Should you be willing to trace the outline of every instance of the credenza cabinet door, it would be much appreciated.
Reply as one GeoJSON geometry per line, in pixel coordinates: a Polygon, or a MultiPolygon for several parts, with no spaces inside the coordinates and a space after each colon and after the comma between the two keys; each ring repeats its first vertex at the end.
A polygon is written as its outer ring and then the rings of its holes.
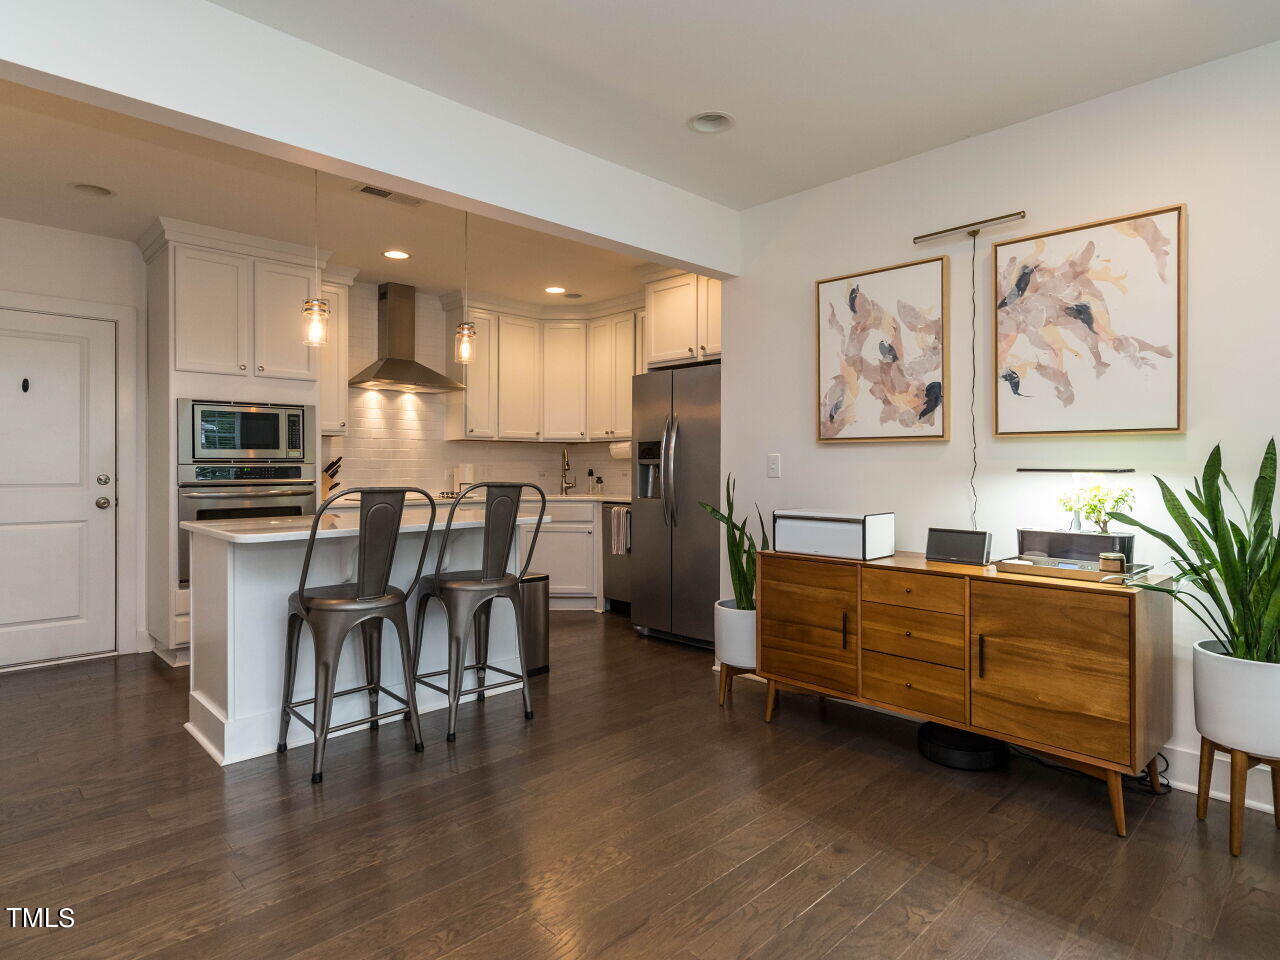
{"type": "Polygon", "coordinates": [[[760,670],[770,676],[818,686],[855,697],[858,693],[857,654],[858,645],[857,624],[858,568],[772,556],[761,558],[760,593],[760,670]]]}
{"type": "Polygon", "coordinates": [[[1114,762],[1131,763],[1130,636],[1130,602],[1129,597],[974,580],[971,585],[971,725],[990,731],[1114,762]]]}

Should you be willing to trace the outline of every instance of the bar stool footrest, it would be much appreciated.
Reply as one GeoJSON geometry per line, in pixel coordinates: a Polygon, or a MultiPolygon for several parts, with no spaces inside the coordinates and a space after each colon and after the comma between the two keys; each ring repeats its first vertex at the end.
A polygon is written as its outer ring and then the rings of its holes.
{"type": "MultiPolygon", "coordinates": [[[[406,715],[409,711],[409,704],[407,699],[381,685],[366,684],[341,691],[335,691],[334,698],[356,693],[368,692],[376,689],[380,695],[386,695],[403,706],[390,711],[329,727],[330,733],[394,717],[406,715]]],[[[314,733],[316,729],[313,721],[299,712],[298,708],[316,703],[313,697],[291,703],[286,706],[290,714],[314,733]]]]}

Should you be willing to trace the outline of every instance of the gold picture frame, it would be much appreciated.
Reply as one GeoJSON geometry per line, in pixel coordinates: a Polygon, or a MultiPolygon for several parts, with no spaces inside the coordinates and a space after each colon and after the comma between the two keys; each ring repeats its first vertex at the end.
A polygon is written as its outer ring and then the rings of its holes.
{"type": "Polygon", "coordinates": [[[992,434],[997,437],[1079,436],[1125,434],[1182,434],[1186,429],[1187,205],[1176,204],[992,243],[992,434]],[[1009,359],[1025,325],[1013,312],[1016,301],[1027,293],[1039,267],[1028,265],[1027,243],[1036,259],[1046,254],[1061,258],[1067,250],[1077,251],[1047,272],[1046,291],[1032,291],[1046,302],[1017,308],[1053,331],[1049,347],[1029,348],[1037,357],[1019,364],[1009,359]],[[1157,279],[1166,286],[1155,309],[1144,303],[1127,312],[1124,324],[1139,323],[1141,329],[1118,332],[1112,327],[1113,309],[1141,283],[1144,290],[1158,289],[1157,279]],[[1019,369],[1034,368],[1040,399],[1031,412],[1010,405],[1036,396],[1024,394],[1019,369]],[[1067,313],[1093,336],[1084,338],[1072,322],[1051,325],[1041,318],[1055,313],[1067,313]],[[1093,405],[1074,417],[1055,410],[1072,406],[1082,393],[1093,405]],[[1087,234],[1049,254],[1050,241],[1075,233],[1087,234]],[[1040,416],[1051,426],[1026,429],[1029,416],[1040,416]],[[1151,424],[1136,423],[1147,415],[1134,407],[1149,400],[1151,424]],[[1070,290],[1081,299],[1062,307],[1062,290],[1070,290]],[[1167,235],[1158,218],[1177,221],[1167,235]],[[1177,247],[1171,254],[1159,244],[1172,238],[1177,247]],[[1166,275],[1170,262],[1178,275],[1171,284],[1166,275]],[[1130,386],[1115,371],[1132,373],[1130,386]],[[1174,344],[1176,359],[1161,353],[1174,344]],[[1001,329],[1001,311],[1006,311],[1006,330],[1001,329]],[[1079,258],[1090,253],[1089,270],[1079,258]],[[1105,392],[1098,387],[1110,376],[1105,392]],[[1109,304],[1106,292],[1117,293],[1109,304]],[[1072,366],[1081,375],[1072,380],[1072,366]],[[1159,311],[1170,315],[1151,319],[1159,311]],[[1101,322],[1106,336],[1097,334],[1101,322]],[[1086,369],[1092,361],[1092,379],[1086,369]],[[1011,279],[1015,263],[1018,276],[1011,279]]]}
{"type": "Polygon", "coordinates": [[[818,280],[815,284],[817,418],[816,437],[819,443],[945,442],[950,439],[950,260],[946,254],[818,280]],[[849,282],[857,280],[858,292],[871,277],[887,281],[872,285],[885,300],[899,286],[907,294],[933,284],[932,267],[937,266],[935,303],[913,304],[894,296],[892,312],[868,296],[874,323],[881,323],[890,340],[881,339],[878,347],[883,359],[867,361],[861,354],[845,355],[842,350],[854,333],[849,282]],[[885,378],[900,374],[902,361],[918,370],[932,370],[932,347],[928,325],[936,323],[937,380],[928,379],[928,373],[908,378],[905,389],[885,389],[885,378]],[[918,417],[938,414],[926,427],[930,432],[912,432],[909,422],[913,411],[918,417]],[[835,336],[842,337],[841,353],[834,366],[824,352],[824,339],[829,349],[835,336]],[[909,353],[901,335],[903,324],[917,324],[909,353]],[[855,362],[859,368],[859,382],[851,388],[845,374],[855,362]],[[863,389],[863,370],[879,378],[878,387],[863,389]],[[828,285],[843,284],[839,308],[828,285]],[[905,305],[912,313],[912,321],[903,321],[898,315],[905,305]],[[915,271],[916,276],[885,277],[900,271],[915,271]],[[849,316],[849,333],[845,335],[841,315],[849,316]],[[840,435],[851,429],[863,431],[861,435],[840,435]],[[842,418],[855,418],[839,426],[842,418]],[[929,315],[936,305],[937,318],[929,315]]]}

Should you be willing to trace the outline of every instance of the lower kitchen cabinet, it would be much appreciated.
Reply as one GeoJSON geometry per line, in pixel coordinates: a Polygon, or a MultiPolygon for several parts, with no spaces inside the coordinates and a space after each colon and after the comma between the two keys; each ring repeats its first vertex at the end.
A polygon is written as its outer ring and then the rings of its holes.
{"type": "MultiPolygon", "coordinates": [[[[550,575],[550,596],[571,597],[594,597],[597,592],[595,535],[592,523],[545,523],[537,541],[533,566],[539,571],[550,575]]],[[[522,528],[522,535],[531,539],[531,528],[522,528]]]]}

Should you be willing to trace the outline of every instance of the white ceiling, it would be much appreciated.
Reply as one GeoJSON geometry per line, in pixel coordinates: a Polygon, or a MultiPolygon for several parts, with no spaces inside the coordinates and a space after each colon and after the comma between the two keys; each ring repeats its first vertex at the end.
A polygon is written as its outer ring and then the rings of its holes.
{"type": "MultiPolygon", "coordinates": [[[[310,246],[313,235],[313,173],[308,168],[0,80],[0,130],[4,130],[0,172],[0,216],[135,242],[159,215],[310,246]],[[109,187],[116,195],[105,199],[84,196],[70,185],[86,182],[109,187]]],[[[359,280],[406,282],[434,295],[460,290],[463,283],[463,213],[430,202],[411,208],[354,193],[355,182],[321,174],[319,245],[332,251],[331,263],[360,269],[359,280]],[[393,262],[380,255],[387,248],[401,248],[414,254],[410,261],[393,262]]],[[[656,268],[650,262],[473,215],[470,228],[470,288],[473,296],[489,296],[546,306],[580,306],[640,294],[645,274],[656,268]],[[584,295],[576,302],[543,292],[553,284],[584,295]]]]}
{"type": "Polygon", "coordinates": [[[1273,0],[637,0],[487,0],[471,3],[442,0],[212,0],[221,6],[467,105],[733,207],[747,207],[1280,38],[1280,2],[1273,0]],[[684,124],[689,115],[708,109],[726,110],[737,117],[737,127],[717,136],[692,133],[684,124]]]}

